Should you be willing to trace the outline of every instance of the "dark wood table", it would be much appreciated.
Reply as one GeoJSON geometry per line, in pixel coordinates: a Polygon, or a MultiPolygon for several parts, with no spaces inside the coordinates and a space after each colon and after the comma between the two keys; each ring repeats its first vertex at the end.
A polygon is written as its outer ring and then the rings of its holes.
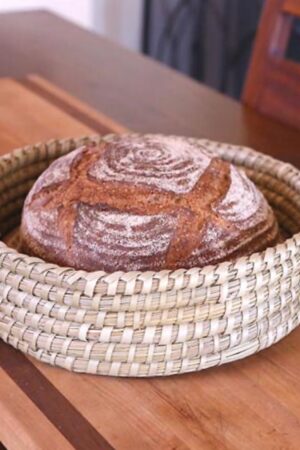
{"type": "Polygon", "coordinates": [[[120,122],[129,128],[143,132],[155,132],[174,133],[215,139],[252,146],[257,149],[300,165],[299,147],[300,137],[298,132],[261,116],[236,102],[150,59],[122,48],[96,35],[86,31],[47,12],[26,12],[0,15],[0,76],[22,77],[30,73],[37,73],[120,122]]]}
{"type": "MultiPolygon", "coordinates": [[[[0,341],[0,439],[11,449],[77,448],[87,450],[103,448],[138,449],[142,448],[185,449],[298,449],[300,441],[300,359],[299,355],[300,333],[300,328],[280,343],[257,355],[235,363],[195,374],[148,380],[117,379],[74,374],[33,361],[0,341]]],[[[261,116],[237,103],[140,55],[134,54],[45,12],[0,15],[0,77],[10,77],[0,81],[0,153],[30,142],[73,134],[122,130],[122,126],[139,131],[172,133],[197,136],[249,145],[300,166],[299,146],[300,133],[261,116]],[[77,100],[74,96],[93,106],[99,113],[77,100]],[[34,72],[43,78],[27,75],[34,72]]]]}

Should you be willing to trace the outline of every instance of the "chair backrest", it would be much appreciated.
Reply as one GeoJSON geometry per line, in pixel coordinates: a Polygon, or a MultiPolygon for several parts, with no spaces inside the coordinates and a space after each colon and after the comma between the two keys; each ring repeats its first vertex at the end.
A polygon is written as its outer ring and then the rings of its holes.
{"type": "MultiPolygon", "coordinates": [[[[243,102],[262,113],[273,117],[300,129],[300,63],[287,59],[286,54],[294,23],[295,18],[300,18],[300,0],[266,0],[259,26],[252,57],[243,93],[243,102]]],[[[300,38],[299,40],[299,51],[300,49],[300,38]]]]}

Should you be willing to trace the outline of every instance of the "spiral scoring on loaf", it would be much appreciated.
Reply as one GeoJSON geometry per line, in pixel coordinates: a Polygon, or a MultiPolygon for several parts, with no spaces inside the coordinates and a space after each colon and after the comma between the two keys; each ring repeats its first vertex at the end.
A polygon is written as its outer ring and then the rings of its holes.
{"type": "Polygon", "coordinates": [[[179,137],[154,137],[116,138],[108,144],[108,147],[102,156],[89,170],[88,174],[95,179],[99,181],[107,181],[129,183],[136,185],[146,185],[153,188],[178,194],[185,194],[191,191],[201,176],[209,165],[211,160],[211,155],[204,149],[199,150],[199,146],[192,143],[179,137]]]}
{"type": "Polygon", "coordinates": [[[124,135],[108,137],[98,146],[83,147],[55,161],[41,176],[35,184],[25,203],[22,221],[24,251],[60,264],[87,270],[155,270],[202,266],[265,248],[278,240],[278,227],[272,211],[261,193],[242,171],[215,157],[212,153],[193,141],[185,138],[177,137],[124,135]]]}

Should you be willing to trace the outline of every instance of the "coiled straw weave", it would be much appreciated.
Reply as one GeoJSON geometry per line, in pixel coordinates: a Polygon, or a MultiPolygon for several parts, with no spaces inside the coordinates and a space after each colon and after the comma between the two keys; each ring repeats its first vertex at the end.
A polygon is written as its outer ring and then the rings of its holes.
{"type": "MultiPolygon", "coordinates": [[[[260,253],[200,269],[152,272],[117,272],[113,273],[76,271],[70,268],[63,268],[20,253],[0,241],[0,337],[9,344],[41,361],[74,371],[117,376],[145,376],[168,375],[199,370],[244,358],[275,343],[291,332],[300,322],[299,294],[300,242],[300,172],[292,166],[246,148],[209,141],[191,139],[204,145],[213,153],[242,167],[263,192],[274,209],[282,229],[290,237],[283,243],[260,253]]],[[[96,136],[55,141],[22,148],[0,158],[0,232],[4,235],[19,223],[23,201],[35,178],[56,158],[84,144],[111,138],[96,136]]]]}

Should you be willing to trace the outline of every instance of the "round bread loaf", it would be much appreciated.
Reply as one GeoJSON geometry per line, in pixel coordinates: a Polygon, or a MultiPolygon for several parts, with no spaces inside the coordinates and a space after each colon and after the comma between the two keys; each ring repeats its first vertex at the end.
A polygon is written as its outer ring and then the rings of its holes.
{"type": "Polygon", "coordinates": [[[28,195],[24,205],[21,228],[22,250],[51,262],[89,271],[102,270],[110,272],[118,270],[152,270],[200,267],[260,251],[276,243],[279,237],[278,226],[272,210],[261,193],[243,171],[220,159],[194,141],[186,138],[149,135],[121,135],[108,137],[98,145],[82,147],[58,159],[39,177],[28,195]]]}

